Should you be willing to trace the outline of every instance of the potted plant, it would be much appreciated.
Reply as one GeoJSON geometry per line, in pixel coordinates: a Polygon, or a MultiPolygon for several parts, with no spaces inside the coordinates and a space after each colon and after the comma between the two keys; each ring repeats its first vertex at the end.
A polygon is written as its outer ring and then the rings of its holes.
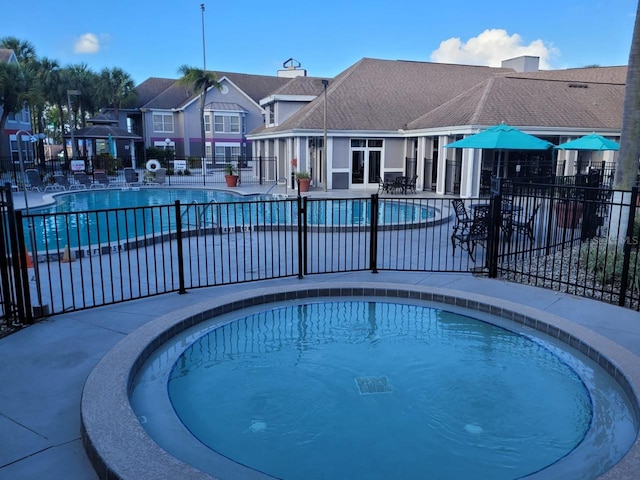
{"type": "Polygon", "coordinates": [[[300,192],[308,192],[311,179],[309,172],[305,171],[300,171],[296,172],[296,178],[298,183],[299,191],[300,192]]]}
{"type": "Polygon", "coordinates": [[[227,163],[224,168],[226,184],[229,187],[233,187],[237,186],[238,179],[237,170],[235,166],[231,163],[227,163]]]}

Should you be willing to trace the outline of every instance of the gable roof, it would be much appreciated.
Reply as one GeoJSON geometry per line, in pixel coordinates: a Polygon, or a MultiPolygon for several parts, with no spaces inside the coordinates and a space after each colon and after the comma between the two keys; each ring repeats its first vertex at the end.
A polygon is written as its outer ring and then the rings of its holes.
{"type": "Polygon", "coordinates": [[[407,129],[412,130],[465,125],[492,125],[504,122],[511,125],[527,126],[587,128],[596,130],[621,128],[625,84],[611,83],[592,83],[524,78],[517,76],[506,75],[492,78],[485,81],[409,123],[407,129]]]}
{"type": "MultiPolygon", "coordinates": [[[[136,87],[138,94],[137,101],[133,108],[158,109],[178,109],[199,96],[199,92],[193,92],[190,86],[181,84],[177,79],[155,78],[149,78],[136,87]]],[[[247,74],[228,72],[214,72],[218,80],[226,78],[241,90],[258,105],[260,99],[267,96],[290,81],[292,79],[273,76],[247,74]]]]}
{"type": "MultiPolygon", "coordinates": [[[[414,119],[498,73],[514,72],[510,69],[410,61],[395,61],[364,58],[331,80],[327,89],[327,128],[334,130],[396,131],[403,128],[414,119]]],[[[319,97],[280,125],[275,127],[261,129],[262,133],[284,131],[292,128],[303,129],[323,129],[324,110],[323,99],[319,97]]]]}
{"type": "Polygon", "coordinates": [[[576,82],[597,83],[626,84],[627,66],[612,66],[610,67],[594,67],[578,68],[558,70],[543,70],[532,72],[526,72],[511,74],[507,75],[514,77],[529,78],[547,80],[572,81],[576,82]]]}
{"type": "Polygon", "coordinates": [[[16,57],[14,52],[12,49],[0,48],[0,62],[5,63],[18,63],[17,57],[16,57]]]}

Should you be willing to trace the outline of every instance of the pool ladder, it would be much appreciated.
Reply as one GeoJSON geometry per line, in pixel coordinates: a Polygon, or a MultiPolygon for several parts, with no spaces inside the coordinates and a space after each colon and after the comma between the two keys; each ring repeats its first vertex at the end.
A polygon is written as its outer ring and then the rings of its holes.
{"type": "Polygon", "coordinates": [[[195,227],[197,231],[207,226],[206,217],[207,212],[210,208],[212,221],[211,222],[212,226],[218,226],[218,222],[216,220],[215,210],[214,206],[218,203],[215,199],[205,204],[201,204],[194,200],[189,204],[185,210],[181,215],[181,219],[184,220],[185,215],[187,215],[191,207],[195,207],[197,213],[195,217],[195,223],[182,223],[189,227],[195,227]],[[204,207],[200,210],[198,209],[199,205],[200,206],[204,207]]]}

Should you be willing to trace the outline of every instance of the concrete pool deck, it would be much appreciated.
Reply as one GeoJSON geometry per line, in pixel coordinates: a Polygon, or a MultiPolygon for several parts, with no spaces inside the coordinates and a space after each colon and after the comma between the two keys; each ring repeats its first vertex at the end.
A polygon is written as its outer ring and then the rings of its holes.
{"type": "MultiPolygon", "coordinates": [[[[51,478],[90,480],[98,478],[82,445],[80,419],[80,405],[83,387],[92,370],[110,349],[131,332],[155,319],[186,307],[215,300],[224,295],[251,295],[252,290],[282,286],[293,287],[302,285],[331,288],[340,283],[375,283],[388,288],[410,285],[439,288],[492,297],[498,302],[509,301],[567,319],[615,343],[621,355],[640,354],[640,313],[597,301],[534,287],[462,274],[384,272],[377,274],[358,272],[309,276],[303,279],[291,278],[191,290],[185,295],[169,294],[56,316],[0,340],[2,363],[0,367],[0,479],[13,480],[51,478]]],[[[640,467],[640,457],[635,451],[632,459],[628,458],[624,469],[603,477],[609,480],[636,478],[640,467]]],[[[633,365],[624,367],[624,372],[638,377],[640,365],[632,355],[633,365]]]]}

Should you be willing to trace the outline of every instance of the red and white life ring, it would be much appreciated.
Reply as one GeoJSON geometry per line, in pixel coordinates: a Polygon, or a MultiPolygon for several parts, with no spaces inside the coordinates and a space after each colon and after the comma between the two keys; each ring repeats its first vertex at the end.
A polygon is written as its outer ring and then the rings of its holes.
{"type": "Polygon", "coordinates": [[[157,169],[161,167],[161,166],[158,160],[152,159],[147,161],[146,166],[147,171],[151,172],[155,172],[157,169]]]}

